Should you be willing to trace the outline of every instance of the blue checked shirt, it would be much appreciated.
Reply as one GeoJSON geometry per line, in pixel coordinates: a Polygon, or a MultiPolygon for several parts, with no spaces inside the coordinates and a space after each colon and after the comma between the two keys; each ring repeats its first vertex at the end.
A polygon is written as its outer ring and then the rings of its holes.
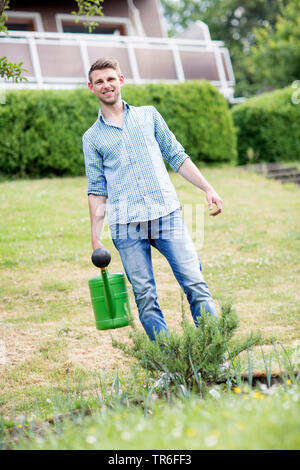
{"type": "Polygon", "coordinates": [[[97,121],[83,134],[83,148],[88,186],[87,194],[107,196],[107,216],[109,225],[152,220],[168,214],[179,208],[180,204],[163,159],[167,161],[176,173],[181,165],[188,156],[157,110],[152,106],[134,107],[123,101],[124,109],[123,128],[118,127],[112,122],[104,118],[100,108],[97,121]]]}

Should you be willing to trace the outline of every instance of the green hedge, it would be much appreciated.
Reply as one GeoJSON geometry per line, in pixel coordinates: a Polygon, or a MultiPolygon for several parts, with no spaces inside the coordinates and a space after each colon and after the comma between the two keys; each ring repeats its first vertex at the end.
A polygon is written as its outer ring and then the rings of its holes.
{"type": "Polygon", "coordinates": [[[238,154],[238,163],[242,164],[263,162],[282,161],[300,160],[300,104],[294,104],[292,100],[292,95],[296,90],[293,88],[289,87],[268,93],[249,99],[243,103],[232,107],[232,114],[237,131],[238,143],[237,142],[238,154]]]}
{"type": "MultiPolygon", "coordinates": [[[[2,174],[18,177],[28,176],[37,177],[60,175],[84,175],[84,163],[82,151],[82,134],[96,121],[99,105],[97,98],[86,89],[79,88],[69,91],[40,90],[42,91],[23,90],[6,92],[6,105],[0,105],[0,166],[2,174]]],[[[217,90],[206,81],[172,85],[127,85],[123,88],[122,97],[132,105],[153,105],[159,110],[178,139],[195,162],[221,162],[233,160],[236,156],[236,138],[232,119],[227,102],[217,90]]]]}
{"type": "Polygon", "coordinates": [[[0,156],[0,164],[1,172],[8,175],[38,177],[60,175],[77,175],[84,174],[84,168],[82,152],[82,133],[96,120],[98,107],[94,96],[86,90],[79,89],[70,91],[63,91],[45,90],[41,91],[23,90],[6,93],[6,104],[0,107],[0,137],[1,141],[0,156]]]}

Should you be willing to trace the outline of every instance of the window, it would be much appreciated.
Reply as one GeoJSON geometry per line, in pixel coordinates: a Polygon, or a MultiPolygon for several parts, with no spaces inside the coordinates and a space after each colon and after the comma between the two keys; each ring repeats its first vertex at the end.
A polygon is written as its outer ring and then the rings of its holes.
{"type": "Polygon", "coordinates": [[[19,21],[16,17],[14,20],[8,20],[5,25],[7,29],[7,30],[20,31],[33,31],[35,30],[33,21],[29,19],[27,21],[23,19],[19,19],[19,21]]]}
{"type": "MultiPolygon", "coordinates": [[[[103,24],[99,23],[99,25],[92,30],[91,34],[109,34],[122,35],[126,35],[126,33],[124,25],[117,24],[103,24]]],[[[81,23],[70,22],[66,21],[62,21],[62,28],[64,33],[82,33],[86,34],[89,33],[88,28],[81,23]]]]}
{"type": "MultiPolygon", "coordinates": [[[[109,17],[93,16],[91,21],[99,23],[97,27],[92,30],[91,34],[123,35],[127,35],[131,34],[132,30],[131,24],[129,19],[124,17],[109,17]]],[[[56,14],[56,19],[57,31],[61,33],[73,33],[88,34],[89,32],[87,27],[85,27],[83,23],[86,21],[86,17],[77,17],[79,21],[77,24],[73,15],[65,14],[56,14]]]]}
{"type": "Polygon", "coordinates": [[[40,13],[31,12],[13,11],[9,10],[6,13],[8,19],[5,24],[8,30],[19,31],[43,31],[43,26],[40,13]]]}

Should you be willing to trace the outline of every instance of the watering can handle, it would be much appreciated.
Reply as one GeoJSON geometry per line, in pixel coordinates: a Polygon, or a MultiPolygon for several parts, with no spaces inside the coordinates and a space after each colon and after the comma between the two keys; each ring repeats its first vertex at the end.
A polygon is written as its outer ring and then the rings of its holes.
{"type": "Polygon", "coordinates": [[[99,248],[95,250],[94,250],[92,254],[91,259],[94,265],[99,268],[106,268],[109,264],[111,260],[111,256],[108,250],[107,250],[103,248],[99,248]]]}
{"type": "Polygon", "coordinates": [[[105,268],[110,264],[111,258],[109,251],[103,248],[99,248],[93,251],[91,259],[95,266],[101,269],[101,271],[103,282],[105,298],[107,308],[111,318],[115,318],[116,314],[112,293],[109,284],[108,278],[108,274],[105,268]]]}

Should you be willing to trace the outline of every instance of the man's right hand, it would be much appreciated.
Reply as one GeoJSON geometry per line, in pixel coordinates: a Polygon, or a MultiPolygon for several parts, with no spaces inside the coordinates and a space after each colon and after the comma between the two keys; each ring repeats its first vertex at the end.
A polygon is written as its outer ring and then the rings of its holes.
{"type": "Polygon", "coordinates": [[[92,242],[92,245],[93,251],[100,248],[104,248],[104,247],[100,241],[98,240],[94,242],[92,242]]]}

